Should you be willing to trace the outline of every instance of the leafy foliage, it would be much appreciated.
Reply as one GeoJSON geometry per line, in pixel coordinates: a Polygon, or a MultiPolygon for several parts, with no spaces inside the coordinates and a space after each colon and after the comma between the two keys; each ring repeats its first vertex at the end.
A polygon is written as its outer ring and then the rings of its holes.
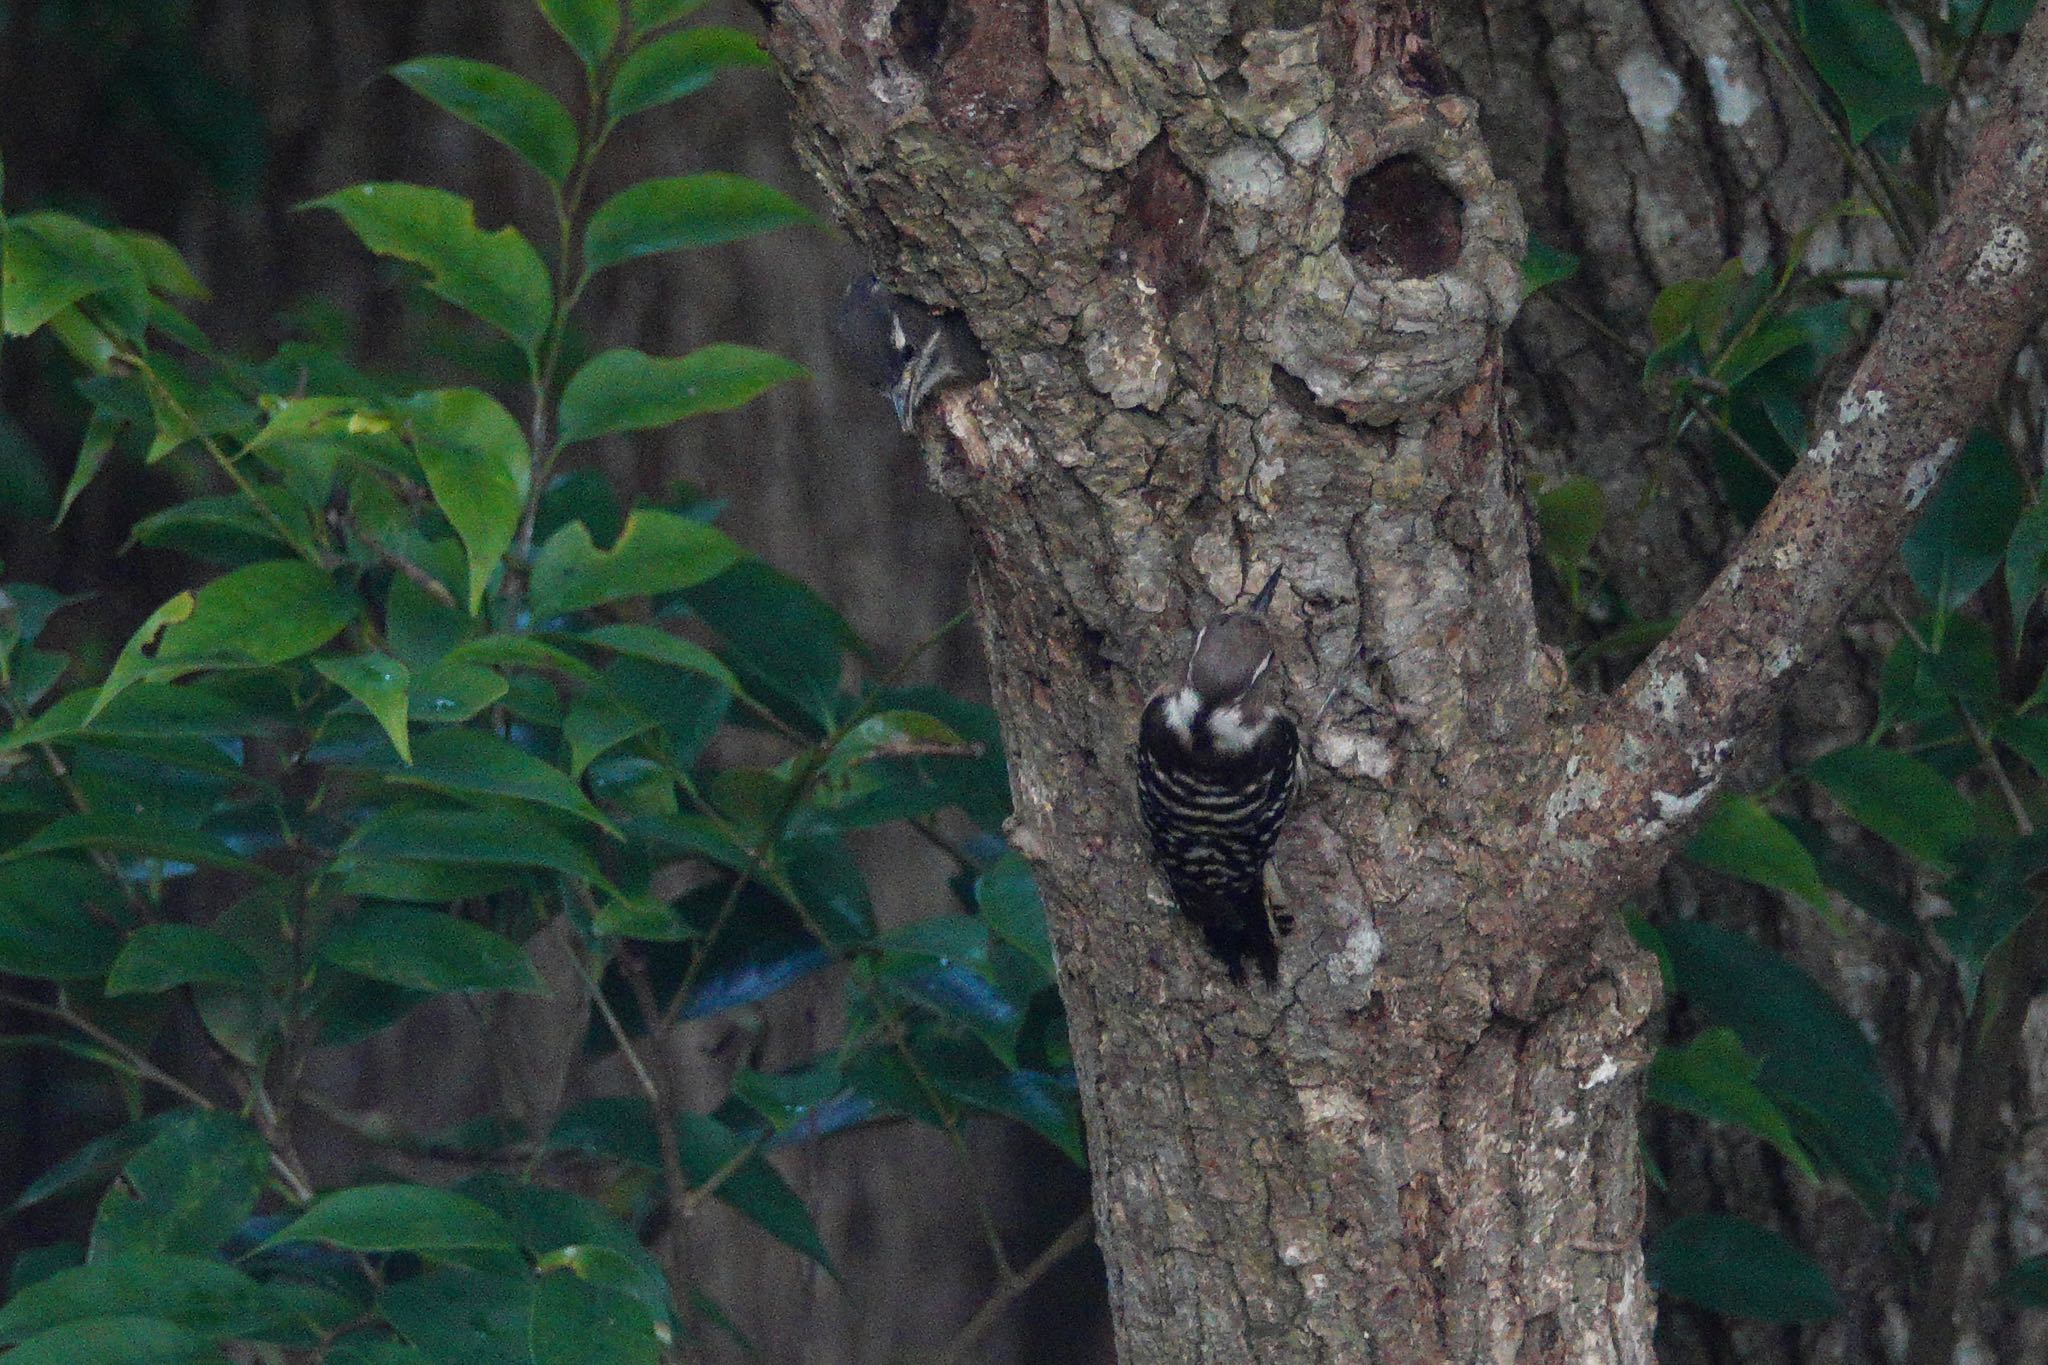
{"type": "Polygon", "coordinates": [[[420,57],[393,70],[411,91],[508,146],[542,182],[558,217],[544,252],[517,226],[480,227],[472,203],[447,190],[399,182],[348,186],[313,200],[476,328],[503,334],[519,357],[508,375],[481,345],[470,385],[416,390],[302,342],[256,361],[219,355],[179,309],[200,287],[166,243],[46,211],[4,219],[5,331],[74,365],[91,415],[61,513],[90,482],[134,460],[177,467],[196,496],[149,516],[136,534],[213,567],[88,659],[43,647],[50,616],[74,610],[73,641],[114,625],[33,583],[0,586],[0,965],[54,1029],[42,1038],[111,1083],[134,1120],[53,1164],[21,1199],[98,1198],[84,1255],[25,1262],[0,1321],[10,1360],[186,1360],[317,1348],[330,1361],[652,1362],[721,1311],[690,1284],[669,1282],[647,1249],[658,1219],[713,1197],[830,1273],[832,1251],[772,1154],[864,1124],[905,1117],[955,1132],[974,1113],[1016,1120],[1082,1161],[1074,1082],[1042,912],[1024,865],[992,836],[1008,811],[1007,781],[987,710],[880,674],[836,610],[725,536],[700,502],[619,508],[599,483],[559,472],[565,447],[739,407],[805,373],[782,356],[721,343],[675,358],[618,348],[585,360],[568,343],[574,305],[593,271],[811,221],[787,195],[736,175],[695,173],[629,185],[593,208],[586,175],[617,122],[767,60],[753,40],[728,28],[674,28],[690,3],[540,0],[541,11],[585,66],[588,87],[568,103],[519,74],[464,57],[420,57]],[[539,934],[569,946],[595,1054],[626,1049],[640,1092],[584,1101],[536,1135],[496,1122],[436,1143],[355,1120],[364,1137],[471,1160],[476,1173],[449,1188],[366,1177],[317,1192],[297,1163],[293,1117],[311,1103],[308,1054],[362,1043],[435,996],[550,991],[528,942],[539,934]],[[743,1069],[710,1112],[680,1111],[649,1046],[683,1019],[749,1006],[832,967],[843,977],[847,1032],[787,1073],[743,1069]],[[925,920],[881,932],[847,834],[909,821],[953,852],[962,872],[925,920]],[[180,1018],[203,1030],[234,1085],[160,1071],[151,1045],[180,1018]],[[956,848],[939,822],[981,833],[956,848]]]}

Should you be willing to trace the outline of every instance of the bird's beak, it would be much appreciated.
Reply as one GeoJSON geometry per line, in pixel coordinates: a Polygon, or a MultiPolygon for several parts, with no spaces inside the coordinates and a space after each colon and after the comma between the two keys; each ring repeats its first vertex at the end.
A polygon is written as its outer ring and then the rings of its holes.
{"type": "Polygon", "coordinates": [[[1248,610],[1251,615],[1262,615],[1270,605],[1281,577],[1281,568],[1276,566],[1269,578],[1250,604],[1248,610]]]}
{"type": "Polygon", "coordinates": [[[888,396],[903,432],[907,434],[914,431],[915,405],[918,395],[914,392],[917,378],[916,369],[907,369],[889,389],[888,396]]]}

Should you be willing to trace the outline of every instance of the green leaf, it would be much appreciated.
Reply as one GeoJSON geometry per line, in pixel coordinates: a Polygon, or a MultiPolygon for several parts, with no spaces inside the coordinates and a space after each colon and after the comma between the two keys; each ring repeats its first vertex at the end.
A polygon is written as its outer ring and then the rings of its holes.
{"type": "Polygon", "coordinates": [[[525,953],[516,944],[478,925],[438,912],[383,905],[366,908],[354,918],[335,927],[320,946],[320,955],[326,960],[369,979],[429,992],[498,990],[538,994],[546,989],[525,953]]]}
{"type": "Polygon", "coordinates": [[[75,501],[98,473],[126,420],[104,409],[93,412],[83,436],[72,474],[62,495],[52,525],[61,525],[75,501]]]}
{"type": "Polygon", "coordinates": [[[382,1184],[349,1188],[321,1197],[301,1216],[265,1240],[263,1248],[287,1242],[324,1242],[347,1250],[431,1252],[457,1250],[517,1250],[517,1241],[510,1226],[496,1213],[471,1199],[443,1190],[418,1185],[382,1184]]]}
{"type": "Polygon", "coordinates": [[[622,63],[609,93],[608,106],[611,117],[617,119],[679,99],[706,87],[721,69],[773,66],[770,57],[753,36],[731,27],[707,25],[665,35],[641,47],[622,63]]]}
{"type": "Polygon", "coordinates": [[[8,1365],[83,1365],[87,1362],[127,1365],[202,1365],[209,1357],[206,1340],[163,1318],[140,1316],[109,1316],[72,1321],[28,1340],[7,1354],[8,1365]]]}
{"type": "Polygon", "coordinates": [[[248,1124],[232,1115],[188,1109],[166,1119],[147,1144],[125,1164],[122,1179],[103,1196],[92,1232],[89,1261],[95,1263],[123,1255],[210,1254],[238,1229],[256,1205],[268,1168],[268,1147],[248,1124]]]}
{"type": "Polygon", "coordinates": [[[1675,1221],[1656,1238],[1645,1259],[1649,1281],[1662,1292],[1723,1314],[1776,1323],[1818,1322],[1840,1313],[1838,1296],[1819,1265],[1777,1233],[1726,1214],[1694,1214],[1675,1221]]]}
{"type": "Polygon", "coordinates": [[[626,1293],[640,1302],[655,1319],[674,1326],[678,1322],[662,1267],[630,1228],[598,1203],[571,1192],[488,1172],[463,1180],[457,1191],[500,1213],[513,1227],[524,1249],[535,1257],[544,1273],[563,1266],[583,1279],[626,1293]]]}
{"type": "Polygon", "coordinates": [[[1870,745],[1856,745],[1826,754],[1808,765],[1808,775],[1821,784],[1860,823],[1889,842],[1938,867],[1950,865],[1959,846],[1976,831],[1973,809],[1940,773],[1928,765],[1903,753],[1870,745]]]}
{"type": "Polygon", "coordinates": [[[629,10],[632,24],[636,32],[644,33],[686,16],[701,7],[706,0],[630,0],[629,10]]]}
{"type": "Polygon", "coordinates": [[[1794,0],[1793,11],[1800,45],[1817,72],[1841,104],[1853,143],[1859,144],[1891,119],[1903,119],[1941,104],[1945,92],[1922,81],[1918,57],[1898,21],[1876,0],[1794,0]]]}
{"type": "Polygon", "coordinates": [[[617,0],[539,0],[539,6],[551,26],[559,33],[588,69],[595,71],[599,63],[611,50],[618,35],[620,23],[620,6],[617,0]]]}
{"type": "Polygon", "coordinates": [[[111,1177],[132,1154],[142,1148],[179,1111],[167,1111],[125,1125],[91,1141],[43,1171],[17,1198],[10,1208],[19,1211],[47,1199],[111,1177]]]}
{"type": "Polygon", "coordinates": [[[618,623],[585,631],[574,637],[581,642],[600,646],[625,656],[643,659],[710,678],[735,694],[744,695],[744,691],[735,675],[718,657],[703,647],[659,627],[633,623],[618,623]]]}
{"type": "Polygon", "coordinates": [[[1735,796],[1721,800],[1685,851],[1691,859],[1716,871],[1795,894],[1823,912],[1828,908],[1827,895],[1812,857],[1787,828],[1751,797],[1735,796]]]}
{"type": "Polygon", "coordinates": [[[1573,475],[1547,487],[1537,495],[1537,516],[1545,553],[1562,572],[1570,572],[1586,559],[1604,523],[1606,507],[1604,491],[1596,481],[1584,475],[1573,475]]]}
{"type": "Polygon", "coordinates": [[[1522,298],[1526,300],[1547,286],[1573,278],[1578,274],[1582,262],[1577,255],[1550,246],[1531,236],[1528,240],[1522,267],[1522,298]]]}
{"type": "Polygon", "coordinates": [[[2027,507],[2014,526],[2005,556],[2006,581],[2015,630],[2023,628],[2028,614],[2048,580],[2048,499],[2041,499],[2027,507]]]}
{"type": "Polygon", "coordinates": [[[530,243],[511,226],[487,233],[476,227],[473,204],[458,195],[425,186],[391,182],[356,185],[306,204],[335,210],[370,250],[416,264],[427,271],[431,291],[508,335],[531,357],[552,321],[553,295],[547,269],[530,243]]]}
{"type": "Polygon", "coordinates": [[[156,653],[159,661],[227,655],[245,657],[261,664],[282,663],[318,649],[355,619],[361,602],[324,572],[305,561],[279,559],[243,566],[198,589],[192,614],[187,619],[173,622],[164,632],[156,653]]]}
{"type": "Polygon", "coordinates": [[[1898,1173],[1903,1127],[1878,1068],[1875,1050],[1860,1028],[1803,970],[1750,939],[1703,922],[1680,920],[1661,924],[1658,935],[1675,990],[1689,1000],[1709,1023],[1732,1027],[1747,1055],[1763,1059],[1754,1083],[1784,1114],[1800,1144],[1824,1174],[1841,1174],[1868,1210],[1886,1209],[1898,1173]]]}
{"type": "Polygon", "coordinates": [[[503,697],[509,688],[505,678],[491,669],[455,662],[430,667],[417,676],[407,699],[407,714],[412,721],[436,724],[457,724],[469,720],[503,697]]]}
{"type": "Polygon", "coordinates": [[[74,305],[93,298],[109,323],[131,337],[139,335],[147,322],[148,288],[145,272],[115,235],[63,213],[37,212],[9,218],[0,263],[0,333],[25,337],[74,305]]]}
{"type": "Polygon", "coordinates": [[[2035,7],[2035,0],[1950,0],[1947,9],[1948,29],[1960,38],[1978,30],[1985,36],[2007,36],[2021,32],[2035,7]]]}
{"type": "Polygon", "coordinates": [[[416,453],[436,501],[464,544],[469,568],[468,607],[475,616],[491,574],[512,544],[531,484],[531,454],[519,425],[497,401],[473,388],[419,394],[404,405],[412,420],[416,453]]]}
{"type": "Polygon", "coordinates": [[[2048,865],[2048,834],[2037,834],[2019,840],[1979,837],[1964,845],[1957,857],[1958,871],[1942,888],[1954,913],[1933,923],[1934,930],[1956,956],[1967,998],[1973,1001],[1985,963],[2036,909],[2036,897],[2028,890],[2028,881],[2048,865]]]}
{"type": "Polygon", "coordinates": [[[976,902],[982,919],[987,923],[989,932],[1021,951],[1042,969],[1048,981],[1055,978],[1055,960],[1040,896],[1029,864],[1015,851],[1008,851],[982,874],[975,883],[976,902]]]}
{"type": "Polygon", "coordinates": [[[559,188],[565,182],[577,150],[577,132],[571,116],[551,94],[523,77],[491,63],[450,56],[428,56],[394,66],[391,73],[421,95],[512,149],[559,188]]]}
{"type": "Polygon", "coordinates": [[[488,811],[419,809],[403,806],[381,811],[360,827],[344,848],[345,854],[463,865],[544,868],[593,881],[603,881],[594,862],[580,845],[545,825],[507,809],[488,811]]]}
{"type": "Polygon", "coordinates": [[[464,796],[495,796],[531,802],[569,813],[611,831],[611,824],[568,775],[496,735],[477,729],[451,728],[426,732],[418,740],[410,767],[370,758],[359,765],[387,773],[397,782],[464,796]]]}
{"type": "Polygon", "coordinates": [[[629,517],[614,547],[599,552],[582,522],[570,522],[551,536],[536,555],[531,574],[530,605],[536,619],[545,620],[619,599],[655,595],[703,583],[741,560],[741,552],[722,532],[691,519],[650,509],[639,509],[629,517]]]}
{"type": "Polygon", "coordinates": [[[1990,580],[2004,560],[2023,502],[2023,492],[2003,442],[1985,432],[1975,431],[1925,504],[1919,519],[1901,549],[1906,567],[1921,595],[1937,610],[1959,606],[1990,580]]]}
{"type": "Polygon", "coordinates": [[[258,984],[262,973],[255,959],[233,941],[210,929],[184,924],[156,924],[137,928],[108,972],[105,989],[108,996],[169,990],[181,985],[204,982],[235,986],[258,984]]]}
{"type": "Polygon", "coordinates": [[[458,1266],[439,1266],[424,1274],[386,1288],[378,1299],[378,1311],[411,1342],[426,1365],[533,1365],[527,1335],[535,1280],[530,1274],[472,1270],[458,1266]]]}
{"type": "Polygon", "coordinates": [[[1772,1145],[1808,1179],[1818,1181],[1819,1174],[1776,1103],[1754,1084],[1763,1062],[1744,1053],[1739,1037],[1728,1027],[1709,1028],[1683,1048],[1667,1044],[1658,1051],[1650,1067],[1648,1093],[1651,1101],[1749,1131],[1772,1145]]]}
{"type": "Polygon", "coordinates": [[[152,816],[92,813],[60,817],[0,856],[4,860],[75,849],[105,850],[143,857],[234,870],[255,870],[254,866],[231,852],[224,844],[212,836],[152,816]]]}
{"type": "Polygon", "coordinates": [[[831,752],[822,771],[829,776],[836,776],[858,765],[887,758],[914,755],[974,756],[974,748],[945,722],[926,713],[905,709],[894,709],[873,714],[846,732],[831,752]]]}
{"type": "Polygon", "coordinates": [[[771,353],[746,346],[721,343],[707,346],[679,358],[652,357],[628,347],[607,351],[586,363],[569,382],[562,396],[559,445],[563,446],[617,432],[654,428],[703,413],[729,411],[746,403],[773,386],[809,375],[803,366],[771,353]]]}
{"type": "Polygon", "coordinates": [[[152,654],[162,633],[172,625],[189,619],[195,608],[195,595],[188,591],[180,593],[155,610],[133,634],[118,655],[86,719],[87,723],[128,687],[138,681],[156,665],[152,654]]]}
{"type": "Polygon", "coordinates": [[[859,647],[857,637],[834,607],[806,585],[758,560],[746,559],[687,593],[687,609],[710,625],[724,641],[722,656],[757,698],[784,702],[785,718],[813,728],[834,721],[845,652],[859,647]]]}
{"type": "Polygon", "coordinates": [[[123,904],[120,890],[109,878],[88,863],[50,858],[24,858],[0,864],[0,970],[22,976],[56,980],[98,979],[104,975],[120,950],[121,938],[111,919],[123,904]]]}
{"type": "Polygon", "coordinates": [[[684,1173],[695,1188],[739,1162],[716,1191],[716,1197],[838,1278],[838,1274],[820,1238],[809,1211],[771,1164],[757,1154],[742,1158],[746,1144],[727,1127],[707,1115],[684,1113],[675,1119],[684,1173]]]}
{"type": "Polygon", "coordinates": [[[615,264],[663,252],[721,244],[816,220],[811,212],[781,192],[743,176],[718,171],[642,181],[612,197],[591,216],[583,245],[587,266],[593,272],[615,264]]]}
{"type": "Polygon", "coordinates": [[[407,720],[410,674],[404,664],[382,653],[369,653],[348,658],[320,658],[313,662],[320,674],[364,706],[386,733],[401,761],[411,763],[411,745],[407,720]]]}
{"type": "Polygon", "coordinates": [[[62,1324],[97,1317],[155,1317],[210,1336],[257,1336],[278,1317],[278,1304],[265,1287],[222,1261],[196,1256],[163,1254],[143,1256],[122,1256],[59,1271],[16,1295],[0,1312],[0,1344],[12,1343],[62,1324]]]}
{"type": "Polygon", "coordinates": [[[616,1290],[572,1274],[543,1274],[534,1291],[528,1337],[534,1365],[660,1365],[661,1347],[653,1318],[644,1304],[616,1290]]]}

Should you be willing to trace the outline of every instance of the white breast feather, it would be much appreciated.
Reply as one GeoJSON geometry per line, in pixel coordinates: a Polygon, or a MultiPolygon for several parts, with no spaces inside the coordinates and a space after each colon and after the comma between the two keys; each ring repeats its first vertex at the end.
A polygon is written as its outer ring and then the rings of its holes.
{"type": "Polygon", "coordinates": [[[1192,724],[1200,708],[1200,698],[1192,687],[1183,687],[1167,698],[1163,714],[1167,725],[1185,743],[1192,743],[1192,724]]]}
{"type": "Polygon", "coordinates": [[[1248,719],[1241,705],[1231,705],[1211,712],[1209,724],[1211,735],[1216,748],[1221,752],[1234,754],[1247,752],[1255,746],[1262,734],[1264,717],[1254,720],[1248,719]]]}

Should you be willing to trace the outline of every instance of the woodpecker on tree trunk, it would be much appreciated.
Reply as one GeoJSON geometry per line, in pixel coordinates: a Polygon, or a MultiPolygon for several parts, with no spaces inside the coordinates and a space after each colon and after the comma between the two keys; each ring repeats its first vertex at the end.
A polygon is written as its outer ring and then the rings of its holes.
{"type": "Polygon", "coordinates": [[[843,301],[834,327],[846,361],[863,380],[889,397],[903,431],[912,432],[918,408],[931,393],[948,384],[977,382],[989,376],[988,361],[961,314],[936,312],[919,301],[891,291],[871,274],[854,282],[843,301]]]}
{"type": "Polygon", "coordinates": [[[1292,922],[1272,915],[1266,899],[1265,868],[1299,780],[1299,741],[1294,721],[1256,695],[1273,657],[1264,617],[1281,575],[1277,568],[1246,610],[1221,613],[1198,633],[1183,679],[1156,692],[1142,714],[1136,760],[1140,809],[1159,864],[1181,913],[1201,929],[1210,951],[1224,963],[1233,982],[1244,983],[1249,959],[1270,984],[1278,979],[1279,951],[1275,932],[1285,933],[1292,922]]]}

